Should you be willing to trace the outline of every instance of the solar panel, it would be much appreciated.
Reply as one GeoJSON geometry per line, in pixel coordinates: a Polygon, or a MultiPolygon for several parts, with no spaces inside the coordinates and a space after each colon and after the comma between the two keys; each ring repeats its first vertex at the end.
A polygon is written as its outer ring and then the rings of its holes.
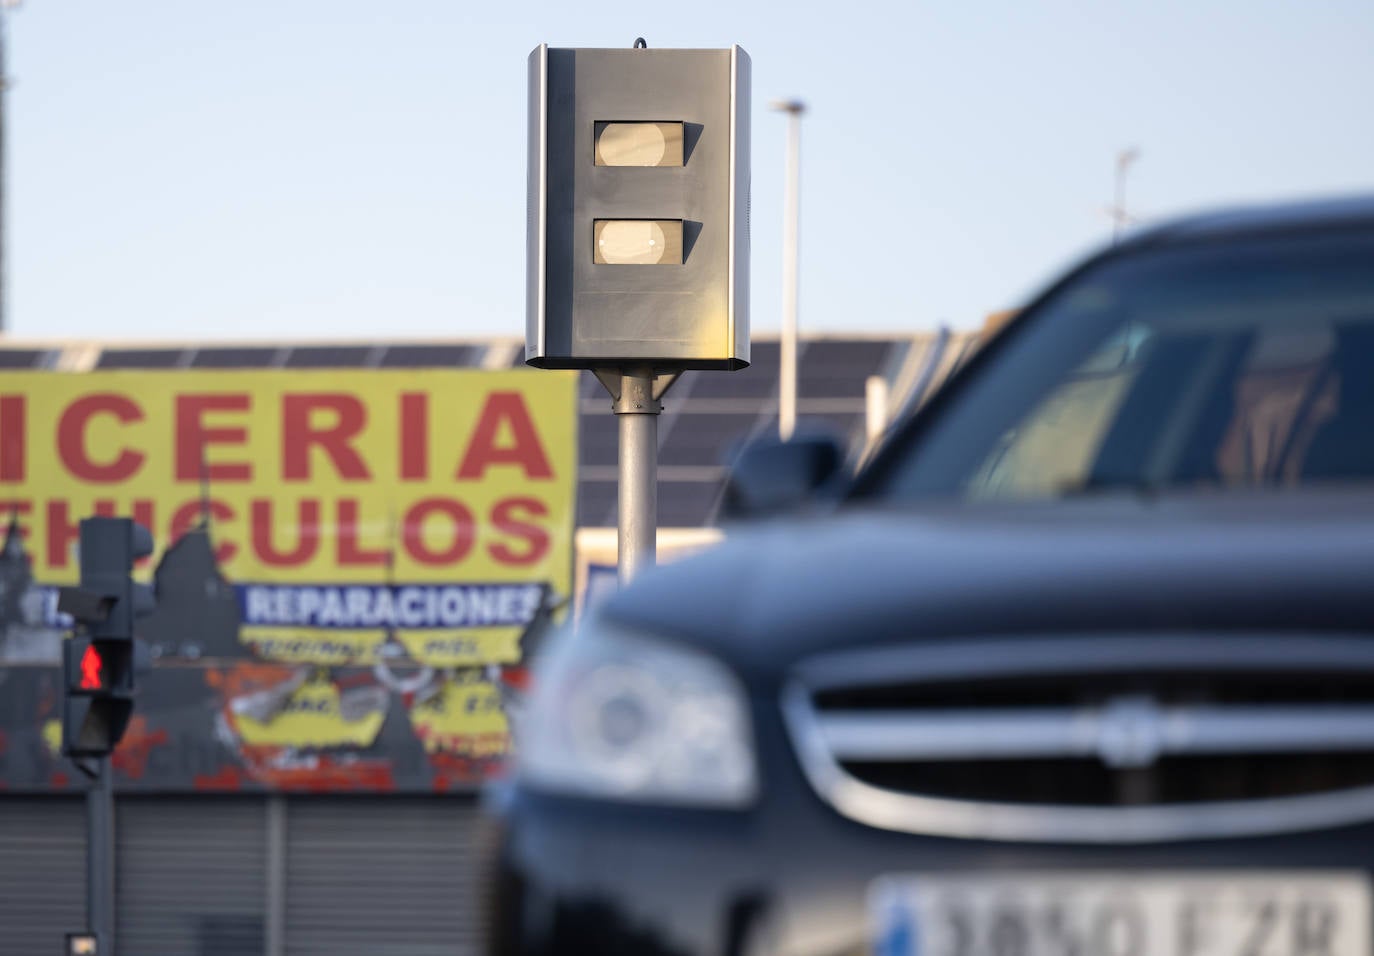
{"type": "Polygon", "coordinates": [[[584,527],[614,526],[617,518],[618,487],[616,481],[590,480],[581,480],[578,485],[577,506],[577,525],[584,527]]]}
{"type": "MultiPolygon", "coordinates": [[[[737,372],[686,372],[664,398],[665,412],[659,422],[660,438],[659,524],[663,527],[691,527],[709,525],[722,480],[721,467],[736,446],[759,435],[776,436],[779,343],[770,340],[753,345],[753,366],[737,372]]],[[[805,340],[799,358],[800,428],[818,427],[851,444],[863,441],[865,378],[884,372],[893,348],[901,345],[902,339],[805,340]],[[807,401],[823,403],[819,414],[807,412],[807,401]]],[[[582,376],[578,390],[583,407],[579,420],[581,465],[593,471],[583,474],[579,487],[579,524],[587,527],[616,522],[616,483],[613,477],[618,458],[618,426],[603,388],[590,374],[582,376]]]]}
{"type": "Polygon", "coordinates": [[[39,367],[47,354],[46,350],[16,349],[0,349],[0,368],[18,369],[39,367]]]}
{"type": "Polygon", "coordinates": [[[748,438],[755,430],[760,417],[757,413],[695,414],[690,411],[690,400],[687,404],[688,410],[677,416],[664,438],[659,457],[660,465],[681,465],[710,466],[724,464],[728,454],[738,443],[748,438]]]}
{"type": "Polygon", "coordinates": [[[434,367],[469,367],[475,364],[479,356],[477,347],[466,345],[435,345],[408,344],[388,346],[380,362],[381,367],[402,367],[411,368],[434,367]]]}
{"type": "Polygon", "coordinates": [[[736,398],[757,401],[776,395],[778,390],[779,345],[775,342],[753,343],[751,350],[751,366],[738,371],[701,373],[692,390],[692,396],[696,398],[736,398]]]}
{"type": "Polygon", "coordinates": [[[720,488],[720,480],[707,482],[701,481],[661,481],[658,488],[658,527],[700,527],[712,524],[714,507],[720,488]]]}
{"type": "Polygon", "coordinates": [[[888,341],[839,341],[820,340],[810,343],[802,352],[798,364],[798,392],[800,397],[864,397],[866,378],[883,372],[887,357],[894,344],[888,341]]]}
{"type": "Polygon", "coordinates": [[[618,459],[618,423],[608,407],[605,411],[598,413],[582,413],[579,417],[579,441],[581,450],[580,457],[582,464],[595,465],[615,465],[618,459]]]}
{"type": "Polygon", "coordinates": [[[367,365],[375,350],[374,346],[309,346],[293,348],[288,356],[285,365],[291,368],[324,368],[357,367],[367,365]]]}
{"type": "MultiPolygon", "coordinates": [[[[661,481],[658,486],[658,527],[703,527],[711,524],[721,482],[715,481],[661,481]]],[[[615,526],[618,516],[617,485],[612,481],[583,481],[578,488],[578,526],[598,527],[615,526]]]]}
{"type": "Polygon", "coordinates": [[[204,347],[197,350],[190,363],[192,368],[257,368],[272,367],[283,350],[277,347],[204,347]]]}
{"type": "Polygon", "coordinates": [[[103,349],[95,366],[98,369],[161,369],[178,367],[188,351],[180,348],[168,349],[103,349]]]}

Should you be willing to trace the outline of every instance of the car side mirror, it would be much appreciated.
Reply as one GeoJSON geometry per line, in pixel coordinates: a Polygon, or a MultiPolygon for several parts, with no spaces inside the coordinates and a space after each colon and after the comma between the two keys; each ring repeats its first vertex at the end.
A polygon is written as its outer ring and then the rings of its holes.
{"type": "Polygon", "coordinates": [[[768,439],[751,442],[740,450],[729,468],[719,512],[722,522],[773,516],[795,510],[816,497],[839,477],[845,458],[844,448],[836,438],[827,434],[798,435],[787,441],[768,439]]]}

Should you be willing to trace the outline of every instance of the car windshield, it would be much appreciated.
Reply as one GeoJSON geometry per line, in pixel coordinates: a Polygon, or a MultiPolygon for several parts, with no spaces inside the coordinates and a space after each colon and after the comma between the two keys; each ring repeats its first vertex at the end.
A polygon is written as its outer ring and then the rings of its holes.
{"type": "Polygon", "coordinates": [[[1374,481],[1374,233],[1364,230],[1274,239],[1197,243],[1109,258],[1069,281],[1015,327],[973,377],[959,384],[933,416],[887,450],[859,486],[859,495],[901,499],[951,495],[968,499],[1043,498],[1122,489],[1291,487],[1321,482],[1374,481]]]}

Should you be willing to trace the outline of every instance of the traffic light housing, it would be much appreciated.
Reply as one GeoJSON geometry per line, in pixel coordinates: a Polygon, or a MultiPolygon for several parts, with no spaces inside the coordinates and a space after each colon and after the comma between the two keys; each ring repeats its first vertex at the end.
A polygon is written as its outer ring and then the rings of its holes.
{"type": "Polygon", "coordinates": [[[98,757],[110,754],[123,736],[133,709],[135,662],[134,621],[152,611],[155,605],[152,588],[132,580],[134,563],[152,553],[153,541],[149,530],[127,518],[93,517],[80,522],[80,585],[61,588],[58,609],[74,618],[76,632],[64,643],[63,754],[72,757],[98,757]]]}

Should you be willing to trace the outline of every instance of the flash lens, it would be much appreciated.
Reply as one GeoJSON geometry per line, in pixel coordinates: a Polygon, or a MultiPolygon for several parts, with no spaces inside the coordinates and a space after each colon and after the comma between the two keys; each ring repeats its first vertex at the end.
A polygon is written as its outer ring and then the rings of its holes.
{"type": "Polygon", "coordinates": [[[681,220],[595,220],[593,238],[594,260],[595,264],[681,264],[683,260],[683,224],[681,220]]]}
{"type": "Polygon", "coordinates": [[[67,950],[68,956],[98,956],[98,938],[92,934],[67,934],[67,950]]]}
{"type": "Polygon", "coordinates": [[[680,122],[596,122],[595,127],[595,165],[625,167],[659,167],[684,165],[684,124],[680,122]]]}

